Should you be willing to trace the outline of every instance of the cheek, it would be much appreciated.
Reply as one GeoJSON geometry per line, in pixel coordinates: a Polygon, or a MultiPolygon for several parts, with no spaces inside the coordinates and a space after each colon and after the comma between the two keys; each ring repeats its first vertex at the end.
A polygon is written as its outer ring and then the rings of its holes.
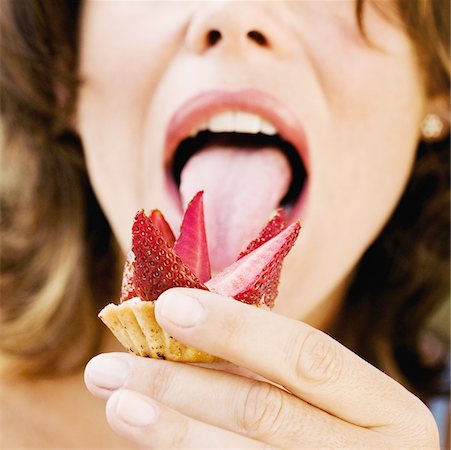
{"type": "MultiPolygon", "coordinates": [[[[150,102],[165,66],[177,48],[187,11],[170,2],[109,2],[87,1],[83,11],[80,47],[80,76],[82,83],[78,99],[76,125],[82,139],[91,181],[97,196],[123,248],[127,249],[131,222],[136,211],[143,207],[145,194],[144,189],[146,173],[143,168],[144,151],[142,143],[143,129],[148,117],[150,102]]],[[[147,163],[147,167],[157,167],[156,162],[147,163]]],[[[159,155],[152,151],[153,158],[158,159],[159,155]]]]}
{"type": "Polygon", "coordinates": [[[319,46],[315,56],[320,79],[328,101],[327,115],[309,127],[309,140],[311,151],[311,172],[309,205],[300,240],[287,263],[287,284],[283,286],[286,302],[281,308],[282,312],[299,317],[305,317],[331,294],[354,268],[368,247],[378,235],[390,217],[400,198],[407,182],[413,163],[419,135],[419,125],[424,109],[424,97],[418,69],[407,39],[397,35],[389,52],[370,50],[363,51],[357,46],[346,45],[342,33],[325,48],[319,46]]]}
{"type": "Polygon", "coordinates": [[[360,243],[360,252],[374,239],[390,215],[404,189],[411,169],[419,137],[419,125],[424,109],[422,85],[409,47],[386,53],[374,50],[366,53],[366,57],[352,58],[349,67],[344,68],[334,80],[337,84],[331,106],[330,126],[333,132],[319,144],[324,149],[318,161],[318,169],[322,178],[320,190],[334,200],[336,212],[356,219],[358,226],[350,224],[355,241],[360,243]]]}

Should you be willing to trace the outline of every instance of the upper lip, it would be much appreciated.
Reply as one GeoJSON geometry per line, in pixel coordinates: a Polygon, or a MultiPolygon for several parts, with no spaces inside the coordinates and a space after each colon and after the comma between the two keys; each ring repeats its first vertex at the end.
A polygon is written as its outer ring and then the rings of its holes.
{"type": "Polygon", "coordinates": [[[190,136],[192,130],[197,128],[204,122],[214,115],[226,111],[242,111],[257,114],[274,125],[282,138],[292,144],[299,154],[302,160],[307,173],[309,172],[307,143],[304,130],[294,114],[287,106],[273,96],[256,89],[246,89],[237,91],[211,90],[199,94],[186,101],[174,114],[169,123],[166,134],[164,158],[166,166],[170,165],[178,146],[182,141],[190,136]]]}

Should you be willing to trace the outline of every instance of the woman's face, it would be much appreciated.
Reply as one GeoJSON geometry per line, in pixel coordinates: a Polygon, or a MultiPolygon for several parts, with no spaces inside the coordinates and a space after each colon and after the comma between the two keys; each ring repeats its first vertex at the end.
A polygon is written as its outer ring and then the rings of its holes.
{"type": "Polygon", "coordinates": [[[291,181],[290,166],[296,163],[287,160],[271,136],[238,136],[233,141],[213,135],[201,145],[203,153],[190,159],[182,171],[182,188],[172,180],[173,150],[182,138],[206,122],[214,132],[214,116],[219,131],[244,126],[243,131],[259,130],[258,116],[275,126],[276,130],[296,147],[294,162],[301,157],[308,174],[299,191],[294,193],[292,219],[299,214],[303,227],[300,238],[285,262],[276,310],[292,317],[308,319],[316,311],[326,312],[364,252],[391,215],[409,176],[418,139],[419,124],[425,109],[423,91],[412,45],[401,29],[389,22],[369,3],[364,16],[367,33],[373,46],[367,44],[357,29],[354,1],[279,1],[275,2],[187,1],[110,2],[86,1],[82,16],[80,72],[84,82],[80,91],[76,125],[81,136],[94,189],[124,251],[129,247],[131,223],[137,209],[161,208],[175,229],[180,225],[181,206],[199,187],[205,189],[206,206],[213,210],[206,226],[219,220],[218,230],[208,232],[224,236],[231,228],[233,237],[224,237],[218,246],[240,246],[235,242],[265,222],[284,194],[291,181]],[[226,112],[248,112],[252,116],[224,115],[222,124],[217,115],[226,112]]]}

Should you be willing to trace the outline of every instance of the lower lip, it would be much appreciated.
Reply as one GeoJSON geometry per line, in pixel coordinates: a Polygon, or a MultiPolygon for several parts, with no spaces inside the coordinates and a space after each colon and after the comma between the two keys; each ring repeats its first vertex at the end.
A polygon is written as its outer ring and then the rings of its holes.
{"type": "Polygon", "coordinates": [[[288,215],[287,219],[289,223],[293,223],[297,220],[301,220],[302,223],[305,219],[307,210],[309,189],[308,177],[307,177],[304,184],[303,188],[297,201],[290,213],[288,215]]]}

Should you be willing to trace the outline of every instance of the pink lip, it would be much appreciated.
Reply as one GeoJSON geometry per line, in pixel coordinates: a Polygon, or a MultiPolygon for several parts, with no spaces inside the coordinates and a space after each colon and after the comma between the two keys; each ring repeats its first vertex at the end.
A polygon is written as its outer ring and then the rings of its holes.
{"type": "MultiPolygon", "coordinates": [[[[308,149],[305,131],[291,110],[279,100],[272,96],[256,89],[246,89],[238,91],[213,90],[204,92],[189,99],[175,112],[169,123],[166,135],[164,155],[164,163],[167,175],[171,180],[167,179],[169,189],[174,195],[176,189],[169,173],[170,166],[177,147],[181,141],[189,137],[192,130],[197,128],[215,114],[225,111],[237,110],[257,114],[272,123],[276,128],[281,137],[291,143],[297,150],[304,164],[307,174],[309,173],[309,166],[308,149]]],[[[308,186],[305,187],[291,215],[294,221],[304,207],[308,186]]]]}

